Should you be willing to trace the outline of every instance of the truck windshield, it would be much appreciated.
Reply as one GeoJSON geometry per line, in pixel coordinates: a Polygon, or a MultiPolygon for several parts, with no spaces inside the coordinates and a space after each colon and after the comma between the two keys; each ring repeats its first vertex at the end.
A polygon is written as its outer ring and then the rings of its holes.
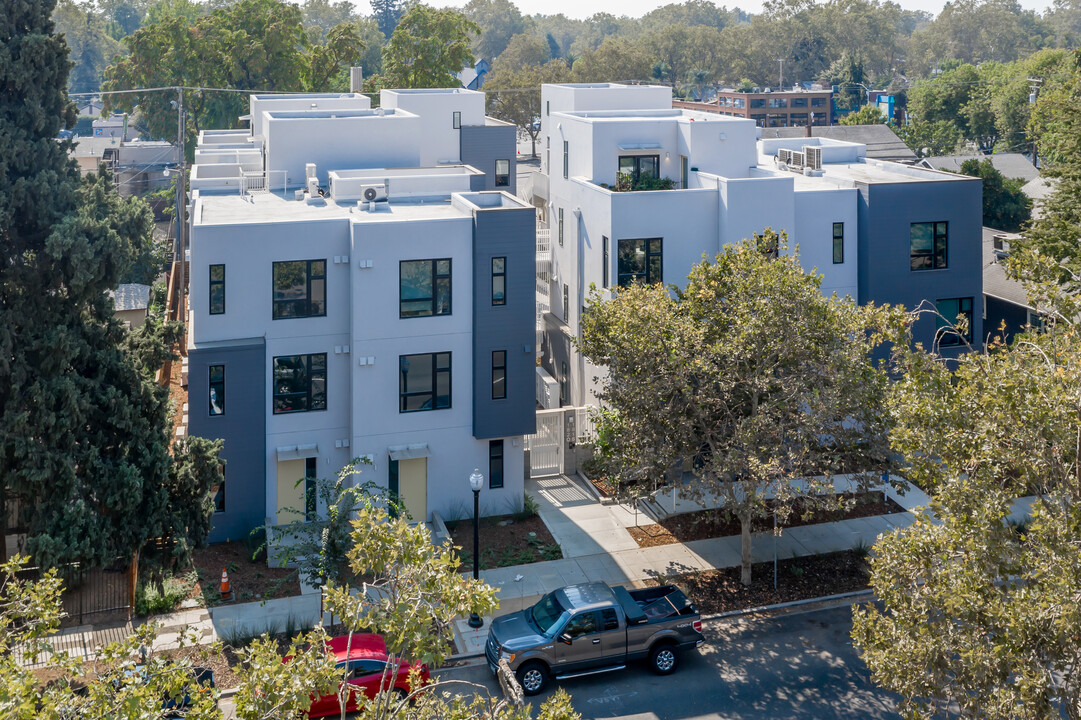
{"type": "Polygon", "coordinates": [[[556,623],[564,612],[564,608],[560,604],[556,598],[555,592],[547,595],[532,608],[529,614],[533,622],[541,632],[543,634],[547,635],[552,626],[556,623]]]}

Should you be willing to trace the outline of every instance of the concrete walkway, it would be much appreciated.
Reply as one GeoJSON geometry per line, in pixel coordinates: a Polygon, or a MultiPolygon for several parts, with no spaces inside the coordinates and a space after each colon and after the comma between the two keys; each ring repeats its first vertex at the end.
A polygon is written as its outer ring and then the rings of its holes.
{"type": "Polygon", "coordinates": [[[525,482],[525,492],[537,501],[540,516],[556,541],[561,547],[565,558],[571,558],[638,549],[638,545],[624,527],[616,518],[607,506],[601,505],[594,496],[576,482],[562,475],[546,478],[531,478],[525,482]]]}

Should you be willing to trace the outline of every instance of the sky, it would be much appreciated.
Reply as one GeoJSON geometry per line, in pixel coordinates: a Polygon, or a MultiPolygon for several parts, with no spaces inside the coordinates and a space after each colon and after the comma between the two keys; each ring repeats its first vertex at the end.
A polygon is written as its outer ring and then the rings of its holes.
{"type": "MultiPolygon", "coordinates": [[[[548,15],[561,13],[571,18],[584,19],[596,13],[604,12],[619,16],[624,15],[639,17],[660,6],[678,0],[542,0],[513,0],[523,14],[542,13],[548,15]]],[[[905,9],[920,10],[936,14],[941,11],[944,3],[940,0],[896,0],[905,9]]],[[[723,0],[716,4],[740,8],[745,11],[755,13],[760,12],[762,7],[761,0],[723,0]]],[[[1051,4],[1050,0],[1020,0],[1021,7],[1028,9],[1042,11],[1051,4]]],[[[456,0],[449,2],[438,0],[429,0],[431,5],[460,7],[465,5],[467,0],[456,0]]],[[[366,4],[363,0],[355,0],[356,4],[363,9],[366,4]]]]}

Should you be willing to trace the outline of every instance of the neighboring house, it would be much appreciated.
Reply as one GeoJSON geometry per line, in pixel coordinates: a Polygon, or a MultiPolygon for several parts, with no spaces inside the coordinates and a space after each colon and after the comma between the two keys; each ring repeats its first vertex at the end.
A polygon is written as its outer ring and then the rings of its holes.
{"type": "Polygon", "coordinates": [[[982,230],[983,252],[983,272],[984,292],[983,323],[985,335],[993,337],[1002,334],[1008,342],[1015,334],[1029,324],[1036,325],[1040,324],[1039,315],[1031,305],[1024,287],[1019,281],[1007,278],[1003,261],[1008,257],[1011,240],[1017,239],[1019,235],[1007,233],[984,226],[982,230]]]}
{"type": "Polygon", "coordinates": [[[354,457],[368,458],[359,480],[372,481],[398,495],[414,521],[461,515],[473,500],[468,478],[476,467],[486,478],[480,501],[484,514],[501,513],[522,502],[525,465],[523,436],[535,432],[535,210],[514,197],[515,127],[485,117],[483,93],[451,90],[382,90],[379,109],[362,95],[252,95],[249,131],[203,131],[191,176],[189,360],[189,434],[224,439],[225,487],[219,494],[211,541],[245,537],[253,528],[296,520],[290,508],[315,516],[314,477],[331,477],[354,457]]]}
{"type": "Polygon", "coordinates": [[[106,137],[80,137],[76,139],[73,154],[83,175],[96,171],[102,162],[112,170],[118,190],[122,196],[141,196],[169,186],[172,180],[164,171],[178,164],[179,155],[178,148],[173,144],[165,141],[123,140],[120,136],[106,137]]]}
{"type": "MultiPolygon", "coordinates": [[[[755,139],[761,130],[750,120],[673,108],[669,87],[604,84],[543,85],[541,138],[545,148],[539,182],[534,182],[535,204],[540,206],[550,240],[542,244],[538,270],[539,302],[549,308],[540,320],[544,370],[558,381],[562,405],[595,403],[593,378],[600,373],[575,351],[573,340],[580,335],[580,317],[590,286],[610,290],[637,281],[683,284],[693,264],[767,227],[788,232],[790,248],[806,268],[823,274],[822,291],[866,302],[937,306],[944,315],[970,314],[973,338],[982,337],[981,315],[972,309],[982,298],[981,241],[981,180],[867,158],[865,145],[817,137],[755,139]],[[619,172],[647,187],[657,178],[668,178],[673,189],[615,192],[619,172]]],[[[928,314],[913,324],[913,339],[929,347],[936,334],[936,320],[928,314]]],[[[961,351],[956,337],[942,349],[949,355],[961,351]]]]}
{"type": "Polygon", "coordinates": [[[1038,219],[1042,212],[1042,202],[1048,198],[1054,189],[1053,179],[1047,178],[1041,176],[1028,182],[1022,187],[1022,191],[1033,201],[1032,214],[1033,221],[1038,219]]]}
{"type": "Polygon", "coordinates": [[[84,176],[96,171],[101,163],[111,164],[112,160],[121,144],[121,137],[81,137],[75,138],[72,153],[79,167],[80,171],[84,176]]]}
{"type": "Polygon", "coordinates": [[[484,59],[476,60],[474,68],[466,67],[458,74],[458,78],[463,88],[470,90],[482,90],[484,82],[489,71],[489,65],[488,61],[484,59]]]}
{"type": "Polygon", "coordinates": [[[81,116],[87,116],[93,118],[99,118],[103,109],[103,104],[101,100],[96,98],[88,100],[84,99],[77,102],[77,113],[81,116]]]}
{"type": "Polygon", "coordinates": [[[139,136],[126,113],[116,113],[106,117],[100,117],[95,119],[92,124],[92,135],[96,138],[120,138],[124,140],[133,140],[139,136]]]}
{"type": "Polygon", "coordinates": [[[958,173],[961,172],[961,166],[965,161],[974,159],[979,161],[990,160],[993,166],[1007,178],[1019,178],[1027,183],[1040,177],[1039,171],[1022,153],[997,153],[988,155],[979,154],[929,157],[922,160],[918,163],[924,167],[958,173]]]}
{"type": "Polygon", "coordinates": [[[114,316],[128,325],[132,330],[143,324],[147,318],[151,291],[151,287],[142,283],[120,284],[115,290],[108,292],[114,301],[114,316]]]}
{"type": "Polygon", "coordinates": [[[754,92],[747,93],[729,89],[718,90],[715,101],[708,103],[675,101],[670,105],[677,108],[716,113],[725,116],[752,119],[758,127],[779,128],[812,126],[827,126],[832,123],[831,110],[832,89],[819,87],[808,90],[799,85],[789,90],[772,90],[768,88],[756,88],[754,92]]]}
{"type": "Polygon", "coordinates": [[[827,127],[814,127],[808,132],[807,128],[771,128],[763,129],[760,139],[793,138],[812,136],[847,142],[857,143],[865,146],[867,159],[913,162],[918,158],[893,131],[888,125],[881,123],[870,125],[834,125],[827,127]]]}

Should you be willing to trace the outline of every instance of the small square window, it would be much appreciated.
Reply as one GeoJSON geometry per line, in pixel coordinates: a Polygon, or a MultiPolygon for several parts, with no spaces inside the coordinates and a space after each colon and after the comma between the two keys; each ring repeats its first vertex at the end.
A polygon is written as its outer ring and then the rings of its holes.
{"type": "Polygon", "coordinates": [[[947,268],[948,240],[948,222],[929,222],[911,223],[910,228],[910,264],[911,270],[916,271],[947,268]]]}
{"type": "Polygon", "coordinates": [[[497,187],[509,187],[510,167],[509,159],[500,159],[495,161],[495,168],[494,185],[497,187]]]}
{"type": "Polygon", "coordinates": [[[214,416],[224,415],[225,411],[225,365],[211,365],[209,368],[209,384],[208,397],[209,415],[214,416]]]}
{"type": "Polygon", "coordinates": [[[960,345],[964,341],[971,342],[973,335],[973,301],[971,297],[962,298],[942,299],[936,301],[936,340],[940,346],[953,346],[960,345]],[[963,333],[956,332],[955,328],[960,329],[961,319],[965,326],[963,333]]]}
{"type": "Polygon", "coordinates": [[[451,315],[451,282],[452,260],[448,258],[436,259],[412,260],[400,261],[400,279],[399,318],[405,318],[451,315]]]}
{"type": "Polygon", "coordinates": [[[461,129],[461,111],[454,111],[452,114],[452,129],[461,129]]]}
{"type": "Polygon", "coordinates": [[[399,412],[404,413],[451,408],[451,353],[445,352],[407,355],[399,356],[399,389],[400,401],[399,412]]]}
{"type": "Polygon", "coordinates": [[[281,319],[326,316],[326,278],[325,259],[278,262],[274,262],[272,275],[273,283],[273,319],[281,319]]]}
{"type": "Polygon", "coordinates": [[[325,353],[320,354],[281,356],[273,358],[273,413],[278,414],[327,410],[327,357],[325,353]]]}
{"type": "Polygon", "coordinates": [[[503,440],[493,440],[489,442],[489,489],[498,489],[504,487],[503,440]]]}

